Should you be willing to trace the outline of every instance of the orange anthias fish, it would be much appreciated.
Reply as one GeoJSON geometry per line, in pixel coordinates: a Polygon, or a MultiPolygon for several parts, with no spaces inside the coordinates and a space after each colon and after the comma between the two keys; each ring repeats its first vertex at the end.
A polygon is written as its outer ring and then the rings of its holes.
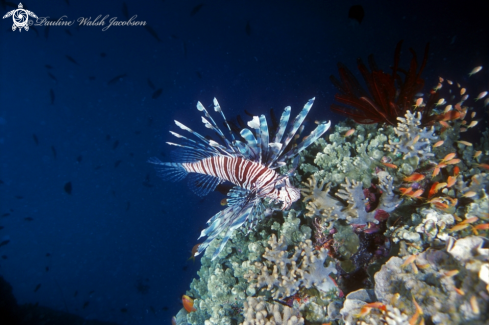
{"type": "Polygon", "coordinates": [[[189,313],[196,311],[196,308],[194,307],[194,303],[193,299],[186,295],[183,295],[182,297],[182,301],[184,309],[189,313]]]}
{"type": "Polygon", "coordinates": [[[383,165],[390,168],[396,169],[398,168],[397,165],[390,163],[386,163],[382,162],[383,165]]]}
{"type": "Polygon", "coordinates": [[[194,245],[191,251],[191,257],[190,255],[189,260],[192,259],[195,263],[195,257],[198,251],[198,249],[201,244],[202,243],[197,243],[199,244],[194,245]]]}
{"type": "Polygon", "coordinates": [[[402,179],[406,182],[417,182],[422,180],[426,177],[422,174],[417,173],[413,173],[412,175],[405,177],[402,179]]]}

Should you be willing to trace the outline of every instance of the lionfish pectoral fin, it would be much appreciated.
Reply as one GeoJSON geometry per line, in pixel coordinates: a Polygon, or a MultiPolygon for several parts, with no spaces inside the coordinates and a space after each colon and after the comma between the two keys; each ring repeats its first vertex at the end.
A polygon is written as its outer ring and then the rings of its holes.
{"type": "Polygon", "coordinates": [[[292,167],[287,173],[287,174],[289,177],[293,176],[294,173],[297,168],[300,161],[300,156],[298,155],[294,158],[293,162],[292,167]]]}
{"type": "Polygon", "coordinates": [[[196,194],[201,197],[205,196],[215,189],[218,184],[220,183],[220,179],[211,175],[195,173],[190,173],[188,179],[188,185],[191,190],[196,194]]]}
{"type": "Polygon", "coordinates": [[[208,221],[209,227],[203,230],[200,237],[208,236],[205,242],[200,245],[198,249],[198,254],[202,253],[208,247],[211,242],[219,236],[219,234],[224,233],[224,236],[219,246],[214,253],[212,259],[215,259],[217,256],[224,248],[231,235],[246,222],[248,218],[253,212],[257,202],[255,193],[236,186],[228,192],[228,207],[215,215],[208,221]]]}
{"type": "Polygon", "coordinates": [[[164,180],[175,182],[183,180],[187,176],[188,172],[185,169],[182,164],[178,163],[166,162],[162,162],[157,158],[152,158],[147,161],[150,163],[157,165],[156,169],[160,177],[164,180]]]}

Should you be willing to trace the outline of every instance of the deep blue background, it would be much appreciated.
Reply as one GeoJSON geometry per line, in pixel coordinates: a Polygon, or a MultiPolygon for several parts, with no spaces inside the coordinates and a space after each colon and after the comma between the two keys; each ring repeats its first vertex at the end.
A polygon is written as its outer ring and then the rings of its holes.
{"type": "MultiPolygon", "coordinates": [[[[184,182],[175,184],[162,182],[147,161],[152,155],[169,161],[169,149],[165,142],[173,140],[168,130],[177,131],[174,118],[203,132],[195,102],[209,106],[215,96],[230,119],[246,110],[256,114],[266,113],[272,107],[277,113],[290,104],[296,113],[310,97],[316,97],[311,118],[338,121],[342,118],[329,111],[335,92],[329,80],[330,74],[337,74],[336,63],[340,60],[355,71],[356,59],[374,53],[379,66],[387,71],[392,62],[395,45],[404,38],[402,62],[406,65],[411,56],[407,48],[413,47],[421,60],[425,44],[431,42],[429,63],[424,74],[428,87],[434,87],[440,75],[464,83],[473,97],[489,87],[488,1],[397,1],[159,1],[126,1],[129,14],[147,22],[159,34],[160,43],[143,27],[112,27],[104,33],[101,27],[50,27],[47,35],[44,27],[19,33],[11,31],[12,19],[2,19],[0,31],[0,180],[0,227],[0,241],[11,240],[0,251],[0,274],[12,284],[19,303],[31,302],[93,318],[127,324],[167,324],[181,306],[180,297],[187,289],[201,263],[187,260],[205,222],[220,209],[221,194],[215,192],[202,200],[189,191],[184,182]],[[348,8],[354,4],[362,4],[366,13],[361,25],[348,19],[348,8]],[[164,91],[154,100],[147,78],[164,91]],[[468,80],[467,74],[478,64],[488,67],[468,80]],[[69,181],[73,186],[72,195],[65,193],[63,187],[69,181]],[[121,74],[128,76],[109,86],[108,81],[121,74]],[[203,2],[201,10],[191,17],[191,9],[203,2]],[[137,285],[149,286],[146,293],[138,291],[137,285]],[[79,65],[70,62],[65,55],[75,58],[79,65]],[[55,93],[54,105],[50,98],[50,89],[55,93]],[[245,32],[248,21],[251,29],[250,36],[245,32]],[[33,134],[40,140],[36,146],[33,134]],[[34,292],[37,283],[42,287],[34,292]]],[[[122,1],[40,1],[26,0],[24,5],[39,16],[78,18],[105,15],[123,20],[122,1]]]]}

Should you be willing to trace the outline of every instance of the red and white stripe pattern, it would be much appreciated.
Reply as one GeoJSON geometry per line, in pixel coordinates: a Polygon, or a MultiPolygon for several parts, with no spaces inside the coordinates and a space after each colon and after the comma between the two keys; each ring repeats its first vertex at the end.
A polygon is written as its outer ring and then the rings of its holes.
{"type": "Polygon", "coordinates": [[[181,163],[185,170],[190,173],[197,173],[209,175],[228,181],[238,186],[251,191],[255,191],[258,197],[267,198],[274,200],[283,202],[282,209],[288,209],[293,202],[297,201],[300,197],[300,191],[291,185],[288,177],[282,176],[272,170],[261,164],[237,157],[215,156],[214,157],[206,158],[196,162],[190,163],[181,163]]]}
{"type": "Polygon", "coordinates": [[[275,171],[255,162],[236,157],[215,156],[191,163],[184,163],[182,164],[186,171],[190,173],[197,173],[209,175],[225,180],[248,190],[255,190],[258,188],[263,188],[275,182],[279,176],[275,171]]]}

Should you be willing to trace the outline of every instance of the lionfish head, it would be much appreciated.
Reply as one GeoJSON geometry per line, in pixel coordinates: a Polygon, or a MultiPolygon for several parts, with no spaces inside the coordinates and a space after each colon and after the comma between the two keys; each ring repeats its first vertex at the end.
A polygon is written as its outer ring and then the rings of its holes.
{"type": "Polygon", "coordinates": [[[282,210],[289,209],[292,204],[300,198],[300,190],[294,187],[291,183],[288,177],[284,176],[284,177],[279,178],[275,184],[274,189],[269,197],[273,197],[277,200],[282,202],[282,210]]]}

